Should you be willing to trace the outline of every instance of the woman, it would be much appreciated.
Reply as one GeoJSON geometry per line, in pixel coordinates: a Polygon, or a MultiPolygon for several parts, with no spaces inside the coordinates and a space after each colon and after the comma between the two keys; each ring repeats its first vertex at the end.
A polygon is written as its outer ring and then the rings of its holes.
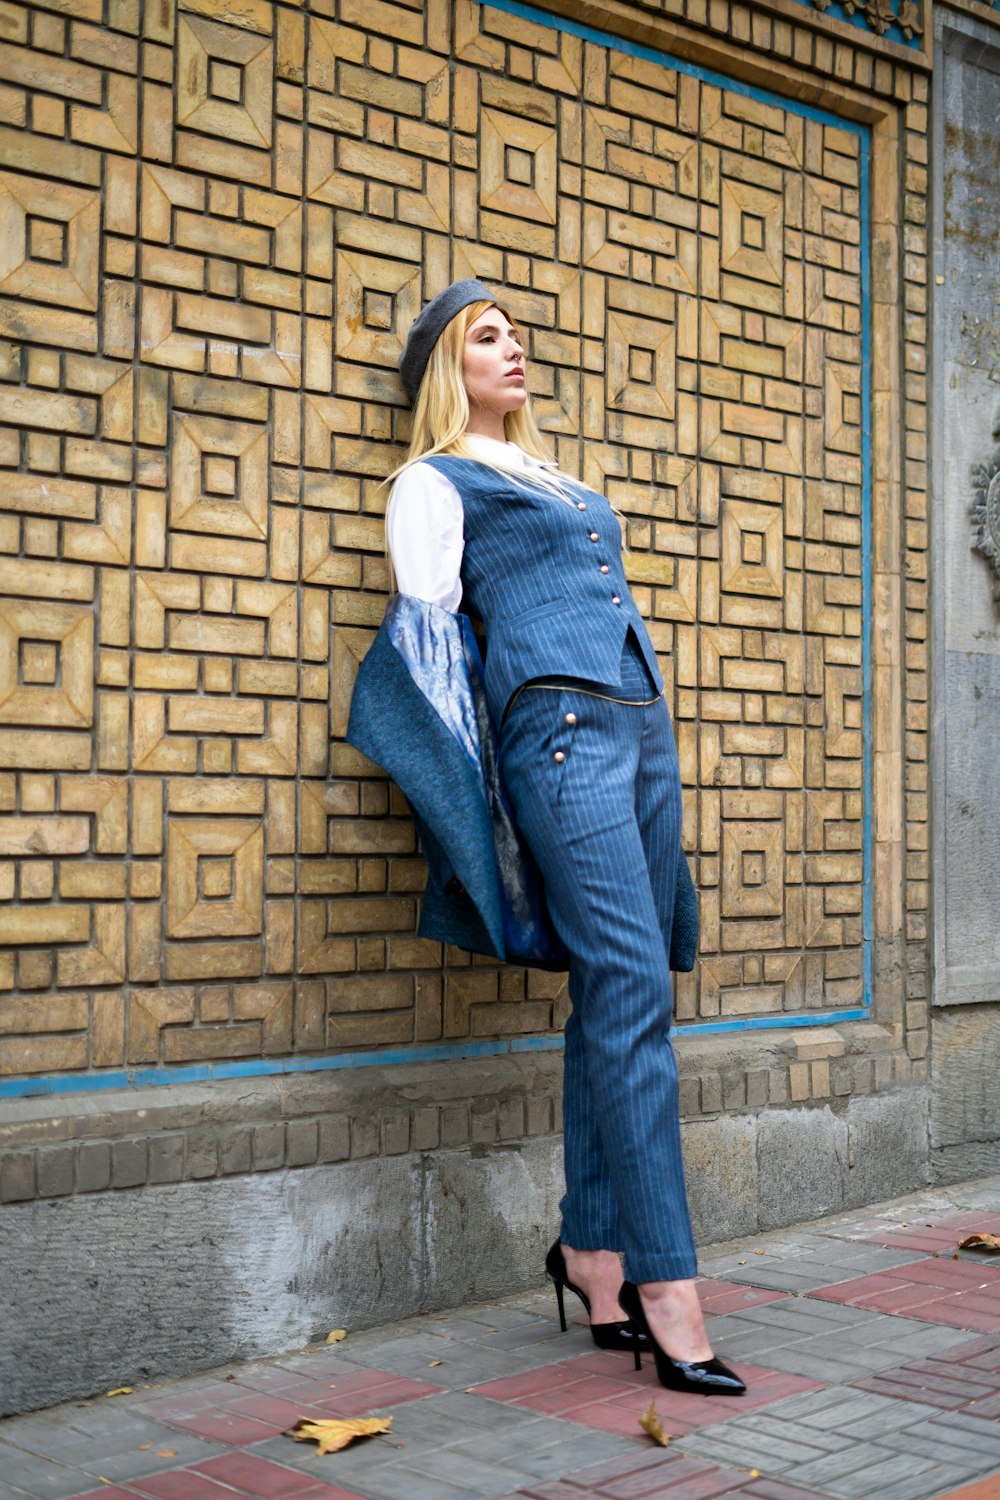
{"type": "Polygon", "coordinates": [[[673,1388],[706,1394],[743,1394],[744,1383],[711,1354],[695,1288],[696,1260],[683,1183],[675,1061],[669,1038],[672,1004],[668,962],[682,804],[676,750],[653,647],[624,580],[619,523],[605,498],[554,470],[529,412],[524,352],[518,330],[483,283],[463,280],[430,302],[412,328],[399,367],[414,409],[411,451],[396,476],[387,514],[387,541],[399,591],[453,613],[463,599],[484,624],[487,643],[485,693],[500,743],[500,771],[520,830],[541,872],[551,920],[568,953],[572,1013],[566,1027],[564,1106],[566,1188],[561,1235],[546,1260],[560,1300],[566,1285],[583,1300],[600,1346],[653,1350],[660,1380],[673,1388]]]}

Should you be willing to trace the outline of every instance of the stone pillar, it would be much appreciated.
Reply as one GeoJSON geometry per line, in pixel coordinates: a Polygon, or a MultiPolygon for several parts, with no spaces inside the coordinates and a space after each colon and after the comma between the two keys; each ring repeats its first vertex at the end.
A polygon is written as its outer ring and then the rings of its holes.
{"type": "Polygon", "coordinates": [[[996,129],[1000,113],[1000,10],[991,25],[983,6],[941,7],[935,9],[936,54],[933,150],[933,329],[935,402],[932,432],[933,598],[933,795],[934,877],[931,1161],[940,1178],[952,1180],[998,1169],[1000,1151],[1000,855],[1000,452],[1000,151],[996,129]]]}

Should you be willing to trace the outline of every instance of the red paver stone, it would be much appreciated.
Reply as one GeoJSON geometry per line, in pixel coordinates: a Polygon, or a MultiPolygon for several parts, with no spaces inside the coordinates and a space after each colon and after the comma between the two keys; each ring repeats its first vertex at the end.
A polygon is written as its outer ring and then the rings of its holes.
{"type": "MultiPolygon", "coordinates": [[[[584,1375],[577,1381],[561,1385],[552,1390],[537,1392],[530,1396],[520,1398],[508,1404],[554,1415],[573,1415],[574,1421],[576,1411],[621,1395],[627,1388],[623,1382],[604,1378],[598,1375],[584,1375]]],[[[644,1391],[631,1393],[648,1404],[648,1394],[644,1391]]]]}
{"type": "Polygon", "coordinates": [[[591,1356],[584,1356],[578,1359],[572,1359],[546,1366],[521,1374],[478,1385],[474,1389],[475,1394],[506,1402],[510,1402],[564,1385],[573,1383],[581,1378],[578,1370],[573,1368],[591,1356]]]}
{"type": "Polygon", "coordinates": [[[703,1311],[706,1315],[724,1315],[780,1300],[787,1300],[789,1293],[748,1286],[739,1283],[722,1280],[705,1279],[698,1282],[697,1287],[703,1311]]]}
{"type": "Polygon", "coordinates": [[[370,1411],[398,1405],[440,1392],[444,1387],[395,1377],[387,1377],[383,1382],[361,1391],[344,1393],[339,1389],[327,1392],[327,1398],[314,1400],[310,1412],[326,1415],[348,1417],[366,1414],[370,1411]]]}
{"type": "Polygon", "coordinates": [[[564,1361],[559,1365],[475,1387],[474,1394],[611,1433],[645,1441],[637,1417],[653,1400],[666,1431],[673,1437],[760,1408],[791,1395],[822,1388],[821,1382],[740,1363],[735,1367],[748,1384],[748,1393],[741,1398],[725,1399],[694,1396],[666,1390],[658,1384],[651,1359],[636,1373],[630,1362],[618,1355],[595,1353],[564,1361]]]}
{"type": "Polygon", "coordinates": [[[395,1405],[443,1391],[443,1386],[401,1377],[380,1369],[360,1370],[332,1379],[304,1379],[280,1392],[281,1402],[299,1407],[311,1407],[326,1414],[355,1415],[366,1412],[376,1406],[395,1405]]]}
{"type": "Polygon", "coordinates": [[[648,1385],[659,1388],[656,1380],[654,1364],[650,1356],[644,1357],[641,1372],[635,1371],[632,1356],[595,1350],[572,1361],[575,1368],[633,1384],[648,1385]]]}
{"type": "Polygon", "coordinates": [[[1000,1500],[1000,1473],[959,1489],[939,1498],[939,1500],[1000,1500]]]}
{"type": "Polygon", "coordinates": [[[241,1392],[235,1387],[224,1407],[225,1411],[238,1415],[254,1418],[284,1430],[293,1424],[302,1414],[300,1404],[288,1398],[284,1393],[280,1396],[274,1394],[241,1392]]]}
{"type": "Polygon", "coordinates": [[[232,1492],[226,1487],[208,1478],[185,1469],[181,1469],[130,1480],[129,1487],[136,1494],[155,1500],[232,1500],[232,1492]]]}
{"type": "Polygon", "coordinates": [[[283,1430],[282,1424],[270,1424],[234,1413],[218,1409],[186,1416],[163,1416],[162,1420],[175,1427],[181,1428],[209,1441],[220,1442],[235,1447],[247,1446],[279,1435],[283,1430]]]}
{"type": "MultiPolygon", "coordinates": [[[[327,1389],[335,1389],[341,1393],[354,1393],[384,1384],[388,1381],[400,1381],[405,1383],[404,1378],[397,1376],[393,1372],[371,1367],[344,1367],[342,1363],[338,1370],[329,1374],[323,1372],[316,1384],[323,1383],[327,1389]]],[[[314,1380],[311,1371],[309,1377],[300,1377],[304,1384],[314,1380]]]]}
{"type": "Polygon", "coordinates": [[[954,1260],[950,1257],[938,1257],[916,1262],[904,1268],[899,1273],[907,1280],[932,1287],[951,1290],[957,1287],[963,1291],[992,1287],[1000,1290],[1000,1266],[982,1261],[954,1260]]]}
{"type": "Polygon", "coordinates": [[[808,1296],[867,1309],[984,1332],[1000,1331],[1000,1267],[941,1257],[812,1290],[808,1296]]]}
{"type": "Polygon", "coordinates": [[[969,1211],[938,1216],[904,1225],[874,1222],[864,1228],[863,1238],[888,1247],[935,1252],[951,1251],[965,1238],[974,1233],[982,1232],[1000,1235],[1000,1215],[969,1211]]]}
{"type": "MultiPolygon", "coordinates": [[[[331,1399],[339,1393],[348,1394],[356,1394],[356,1390],[343,1381],[321,1380],[299,1380],[294,1386],[283,1389],[280,1393],[283,1400],[299,1405],[311,1405],[331,1399]]],[[[371,1386],[363,1389],[374,1388],[383,1383],[387,1377],[380,1372],[381,1379],[371,1382],[371,1386]]]]}
{"type": "Polygon", "coordinates": [[[1000,1373],[1000,1336],[994,1334],[958,1345],[935,1356],[935,1360],[945,1364],[960,1363],[969,1367],[994,1373],[1000,1373]]]}
{"type": "Polygon", "coordinates": [[[253,1454],[233,1453],[218,1456],[190,1466],[191,1470],[205,1475],[229,1486],[239,1494],[246,1494],[256,1500],[356,1500],[355,1493],[308,1477],[292,1469],[253,1454]]]}
{"type": "Polygon", "coordinates": [[[235,1447],[247,1446],[284,1432],[303,1416],[353,1417],[441,1392],[442,1386],[400,1377],[379,1369],[353,1369],[341,1365],[347,1372],[332,1380],[298,1380],[278,1393],[254,1392],[235,1384],[222,1384],[188,1398],[170,1398],[143,1404],[142,1410],[207,1440],[223,1442],[235,1447]]]}
{"type": "MultiPolygon", "coordinates": [[[[751,1410],[758,1410],[788,1396],[823,1388],[820,1382],[810,1381],[802,1377],[741,1364],[733,1366],[749,1384],[748,1393],[742,1398],[709,1398],[682,1394],[664,1389],[657,1383],[645,1388],[626,1391],[614,1398],[565,1410],[560,1414],[566,1420],[644,1441],[639,1425],[639,1415],[652,1401],[666,1432],[672,1437],[680,1437],[697,1428],[723,1421],[751,1410]]],[[[530,1403],[518,1402],[521,1407],[530,1403]]]]}
{"type": "Polygon", "coordinates": [[[231,1386],[261,1392],[283,1392],[288,1388],[294,1386],[302,1381],[302,1374],[280,1368],[269,1368],[247,1373],[241,1371],[237,1373],[233,1382],[226,1382],[231,1386]]]}
{"type": "Polygon", "coordinates": [[[156,1397],[136,1403],[136,1409],[146,1415],[153,1415],[168,1420],[175,1416],[185,1416],[224,1405],[233,1393],[235,1382],[217,1382],[188,1391],[156,1397]]]}

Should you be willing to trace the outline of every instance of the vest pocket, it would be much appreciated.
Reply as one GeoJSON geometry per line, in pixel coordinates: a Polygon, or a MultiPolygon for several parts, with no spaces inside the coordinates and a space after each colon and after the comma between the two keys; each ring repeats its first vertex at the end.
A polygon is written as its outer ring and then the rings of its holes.
{"type": "Polygon", "coordinates": [[[563,612],[567,606],[565,596],[561,596],[510,617],[507,626],[507,633],[515,632],[518,627],[530,624],[549,616],[563,612]]]}

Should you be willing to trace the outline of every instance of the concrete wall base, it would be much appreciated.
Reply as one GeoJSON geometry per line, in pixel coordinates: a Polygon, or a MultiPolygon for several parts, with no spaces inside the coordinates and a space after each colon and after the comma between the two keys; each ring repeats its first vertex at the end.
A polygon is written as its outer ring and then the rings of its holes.
{"type": "MultiPolygon", "coordinates": [[[[508,1144],[476,1145],[245,1174],[7,1204],[0,1213],[0,1328],[0,1411],[8,1414],[178,1373],[297,1348],[337,1327],[355,1329],[539,1285],[545,1248],[558,1229],[562,1138],[549,1134],[508,1144]]],[[[702,1244],[730,1239],[902,1193],[927,1182],[926,1090],[909,1088],[817,1106],[776,1108],[691,1121],[685,1128],[686,1171],[697,1238],[702,1244]]]]}

